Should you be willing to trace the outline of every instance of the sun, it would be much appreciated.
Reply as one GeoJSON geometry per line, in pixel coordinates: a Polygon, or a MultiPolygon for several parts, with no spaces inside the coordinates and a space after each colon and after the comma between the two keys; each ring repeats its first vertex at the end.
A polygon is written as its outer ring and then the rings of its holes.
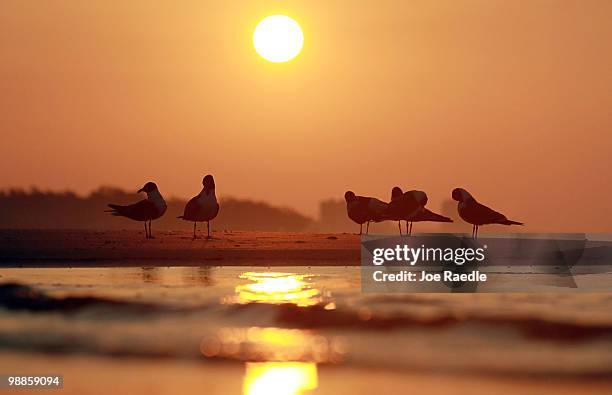
{"type": "Polygon", "coordinates": [[[289,17],[284,15],[273,15],[265,18],[260,22],[255,29],[253,36],[253,43],[256,51],[260,56],[269,61],[277,63],[286,62],[297,56],[300,52],[303,46],[304,38],[302,30],[300,26],[296,21],[289,17]]]}

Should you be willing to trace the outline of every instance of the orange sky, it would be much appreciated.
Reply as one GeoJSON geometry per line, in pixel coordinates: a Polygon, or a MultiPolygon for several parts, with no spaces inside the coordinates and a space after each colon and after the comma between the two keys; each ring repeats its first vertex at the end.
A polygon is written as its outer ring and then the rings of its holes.
{"type": "Polygon", "coordinates": [[[218,195],[261,199],[315,215],[320,199],[343,196],[345,190],[387,198],[393,185],[427,191],[432,209],[439,208],[455,186],[464,186],[478,199],[529,225],[528,231],[610,231],[612,120],[612,2],[608,0],[542,0],[520,1],[485,0],[351,1],[150,1],[111,2],[103,0],[73,1],[1,0],[0,11],[0,187],[35,185],[55,190],[69,188],[85,194],[103,183],[136,190],[147,180],[157,181],[164,195],[190,197],[199,191],[202,175],[211,172],[217,179],[218,195]],[[301,55],[288,64],[271,64],[259,58],[252,48],[251,33],[259,20],[270,13],[284,13],[295,18],[303,27],[306,44],[301,55]]]}

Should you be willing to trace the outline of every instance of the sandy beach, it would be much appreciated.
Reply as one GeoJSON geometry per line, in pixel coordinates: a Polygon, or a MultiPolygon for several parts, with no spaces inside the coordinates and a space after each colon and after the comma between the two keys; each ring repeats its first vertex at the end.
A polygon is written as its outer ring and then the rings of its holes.
{"type": "MultiPolygon", "coordinates": [[[[190,231],[157,231],[154,239],[145,240],[143,232],[131,230],[0,230],[0,267],[66,267],[197,266],[360,266],[361,235],[346,233],[318,233],[239,231],[215,231],[210,239],[202,238],[194,240],[190,231]]],[[[400,237],[396,234],[366,236],[364,246],[370,246],[369,242],[384,237],[390,245],[406,243],[417,246],[423,244],[461,247],[488,246],[487,256],[493,260],[487,263],[504,266],[513,265],[528,266],[545,262],[549,264],[585,267],[591,264],[607,265],[612,252],[612,243],[591,235],[579,234],[487,234],[475,240],[463,234],[431,233],[400,237]]]]}
{"type": "Polygon", "coordinates": [[[215,231],[211,239],[193,239],[190,231],[160,231],[154,233],[155,239],[145,241],[143,232],[134,231],[38,230],[0,230],[0,265],[5,267],[34,266],[46,267],[81,266],[170,266],[178,264],[183,266],[214,265],[260,265],[265,266],[288,265],[306,266],[325,265],[359,265],[359,236],[352,234],[320,234],[269,232],[215,231]]]}

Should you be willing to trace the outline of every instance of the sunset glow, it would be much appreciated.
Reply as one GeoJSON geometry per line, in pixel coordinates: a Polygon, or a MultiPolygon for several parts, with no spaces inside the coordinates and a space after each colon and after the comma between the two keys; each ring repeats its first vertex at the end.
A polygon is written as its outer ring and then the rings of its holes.
{"type": "Polygon", "coordinates": [[[247,363],[246,368],[246,375],[244,383],[244,395],[251,395],[262,394],[269,395],[298,395],[308,391],[316,389],[318,385],[318,381],[316,364],[312,363],[290,362],[267,362],[265,363],[247,363]]]}
{"type": "MultiPolygon", "coordinates": [[[[465,187],[506,214],[528,219],[530,232],[610,232],[610,221],[600,214],[609,211],[609,144],[612,119],[609,115],[612,53],[610,49],[612,2],[482,1],[477,6],[451,0],[435,2],[396,2],[349,7],[342,1],[262,2],[191,2],[183,6],[147,7],[140,2],[122,2],[120,12],[114,2],[95,0],[84,2],[40,2],[5,0],[0,3],[3,34],[0,68],[5,95],[0,99],[1,167],[0,190],[35,187],[44,191],[71,191],[83,197],[105,185],[133,192],[146,181],[155,181],[166,198],[192,198],[203,174],[213,174],[218,182],[218,199],[247,199],[293,209],[318,222],[321,204],[331,198],[342,204],[346,189],[388,200],[391,186],[427,191],[430,210],[455,218],[456,206],[450,195],[454,187],[465,187]],[[565,218],[561,213],[575,210],[574,190],[589,201],[581,214],[565,218]],[[289,35],[273,31],[294,25],[289,35]]],[[[18,214],[8,227],[38,225],[22,216],[18,214]]],[[[142,229],[138,224],[108,221],[104,225],[142,229]]],[[[418,228],[422,232],[436,231],[439,225],[422,223],[418,228]]],[[[355,231],[347,224],[318,230],[355,231]]],[[[253,229],[262,229],[262,221],[247,220],[253,229]]],[[[159,220],[173,223],[171,210],[159,220]]],[[[57,227],[68,215],[47,223],[57,227]]],[[[455,231],[470,231],[457,222],[455,231]]]]}
{"type": "Polygon", "coordinates": [[[610,175],[612,138],[612,0],[464,0],[351,2],[345,1],[80,1],[0,0],[0,346],[0,390],[63,390],[62,395],[87,394],[174,395],[515,394],[612,395],[612,184],[610,175]]]}
{"type": "Polygon", "coordinates": [[[304,39],[302,31],[298,23],[289,17],[282,15],[274,15],[265,18],[256,27],[253,37],[254,46],[258,54],[268,61],[277,63],[289,61],[299,54],[302,48],[304,39]]]}

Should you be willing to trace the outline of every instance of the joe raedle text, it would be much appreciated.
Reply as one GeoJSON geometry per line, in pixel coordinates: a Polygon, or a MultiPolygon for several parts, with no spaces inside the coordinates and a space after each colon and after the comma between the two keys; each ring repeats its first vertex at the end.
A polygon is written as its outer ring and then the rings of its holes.
{"type": "Polygon", "coordinates": [[[487,282],[487,274],[478,269],[479,264],[485,262],[487,246],[473,247],[427,247],[423,245],[413,247],[406,244],[398,244],[392,247],[380,248],[372,248],[371,255],[370,270],[366,271],[372,276],[369,280],[375,283],[442,283],[446,284],[487,282]]]}
{"type": "Polygon", "coordinates": [[[390,273],[380,270],[375,270],[372,275],[374,281],[379,282],[442,282],[487,282],[487,275],[477,270],[468,272],[460,273],[449,270],[445,270],[440,273],[438,272],[429,272],[425,270],[418,272],[404,270],[394,273],[390,273]]]}

